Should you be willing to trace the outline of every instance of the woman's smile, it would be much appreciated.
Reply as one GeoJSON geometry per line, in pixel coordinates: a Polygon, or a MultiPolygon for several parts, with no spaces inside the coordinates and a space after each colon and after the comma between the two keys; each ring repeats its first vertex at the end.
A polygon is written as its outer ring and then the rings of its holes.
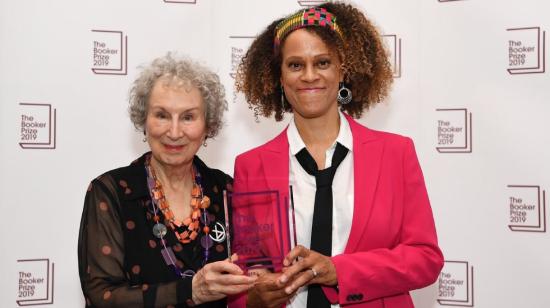
{"type": "Polygon", "coordinates": [[[304,87],[302,88],[298,88],[298,92],[299,91],[303,93],[317,93],[321,91],[326,89],[326,87],[304,87]]]}
{"type": "Polygon", "coordinates": [[[184,149],[184,145],[177,145],[163,144],[166,150],[170,152],[178,152],[184,149]]]}

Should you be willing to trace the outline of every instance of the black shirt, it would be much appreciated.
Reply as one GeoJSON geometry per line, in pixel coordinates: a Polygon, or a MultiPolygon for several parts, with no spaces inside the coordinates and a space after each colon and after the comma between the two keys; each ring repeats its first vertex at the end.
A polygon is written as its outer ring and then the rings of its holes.
{"type": "MultiPolygon", "coordinates": [[[[181,278],[166,264],[161,253],[162,245],[159,239],[154,236],[152,229],[154,224],[151,200],[147,183],[145,154],[128,166],[107,172],[92,181],[86,194],[80,229],[78,246],[79,272],[87,307],[187,307],[187,303],[191,297],[191,278],[181,278]]],[[[203,193],[211,199],[211,204],[207,211],[216,217],[210,226],[218,222],[224,225],[223,190],[232,190],[232,178],[218,169],[210,169],[195,155],[193,163],[202,177],[203,193]]],[[[198,271],[203,263],[204,251],[199,238],[187,244],[181,244],[169,228],[165,238],[167,246],[171,246],[177,259],[176,263],[184,270],[198,271]]],[[[209,251],[208,263],[222,260],[227,258],[226,240],[222,242],[214,242],[209,251]]],[[[204,304],[199,307],[226,307],[226,300],[222,300],[204,304]]],[[[165,220],[159,210],[160,222],[165,220]]]]}

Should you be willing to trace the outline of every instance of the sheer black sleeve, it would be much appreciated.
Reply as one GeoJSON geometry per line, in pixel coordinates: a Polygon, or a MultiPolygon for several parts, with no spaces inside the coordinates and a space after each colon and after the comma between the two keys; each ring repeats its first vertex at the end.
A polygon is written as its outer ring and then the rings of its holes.
{"type": "Polygon", "coordinates": [[[120,202],[117,196],[117,186],[109,175],[105,175],[91,182],[86,194],[80,228],[78,247],[78,253],[79,271],[82,289],[86,299],[86,305],[90,307],[166,307],[170,305],[185,304],[184,299],[191,297],[191,278],[181,280],[168,283],[152,284],[130,285],[129,275],[124,268],[124,245],[123,226],[120,217],[120,202]]]}

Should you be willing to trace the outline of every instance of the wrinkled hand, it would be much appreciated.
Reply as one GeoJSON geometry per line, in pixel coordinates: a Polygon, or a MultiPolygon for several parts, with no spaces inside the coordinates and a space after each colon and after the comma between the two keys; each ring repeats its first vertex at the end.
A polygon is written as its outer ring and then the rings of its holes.
{"type": "Polygon", "coordinates": [[[265,307],[269,308],[280,307],[290,299],[295,294],[291,293],[289,294],[285,292],[285,284],[279,283],[279,280],[281,273],[272,273],[266,270],[254,270],[250,273],[259,277],[253,288],[248,291],[247,302],[247,308],[254,308],[265,307]]]}
{"type": "Polygon", "coordinates": [[[336,270],[331,258],[306,248],[301,245],[296,245],[287,255],[283,263],[284,264],[283,273],[279,278],[279,284],[288,284],[285,288],[286,294],[294,294],[300,287],[311,284],[317,284],[329,286],[333,286],[338,284],[336,270]]]}
{"type": "Polygon", "coordinates": [[[192,300],[197,304],[218,300],[230,295],[237,294],[249,290],[257,279],[257,277],[251,277],[244,274],[240,267],[233,263],[239,258],[234,254],[230,260],[219,261],[207,264],[194,275],[192,282],[192,300]]]}

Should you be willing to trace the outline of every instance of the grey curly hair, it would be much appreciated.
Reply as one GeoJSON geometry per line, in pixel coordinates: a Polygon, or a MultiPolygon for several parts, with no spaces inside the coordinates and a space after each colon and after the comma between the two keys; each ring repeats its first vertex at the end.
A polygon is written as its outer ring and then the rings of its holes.
{"type": "Polygon", "coordinates": [[[225,91],[218,76],[208,68],[185,56],[179,56],[168,52],[165,56],[155,59],[148,65],[141,67],[142,71],[134,82],[129,94],[129,106],[128,110],[133,124],[137,130],[143,131],[147,115],[149,98],[152,90],[156,82],[160,79],[166,79],[169,83],[173,80],[182,81],[184,85],[196,87],[200,92],[205,104],[207,137],[211,138],[217,135],[223,124],[222,119],[223,113],[227,108],[227,102],[225,98],[225,91]]]}

